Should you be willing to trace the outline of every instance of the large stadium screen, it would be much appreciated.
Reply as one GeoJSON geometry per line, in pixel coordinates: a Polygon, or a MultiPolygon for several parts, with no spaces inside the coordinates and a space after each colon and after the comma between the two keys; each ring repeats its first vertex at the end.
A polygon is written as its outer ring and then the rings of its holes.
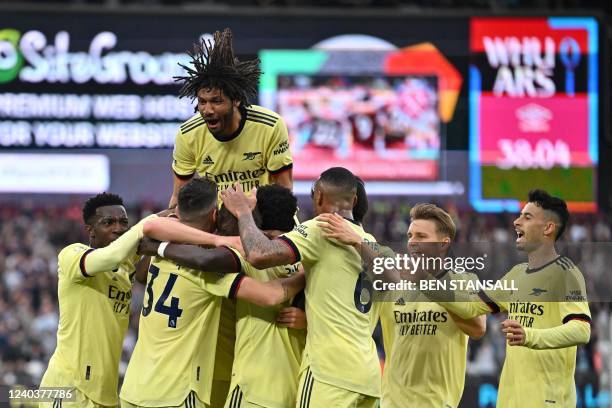
{"type": "Polygon", "coordinates": [[[263,104],[278,111],[287,122],[294,161],[294,178],[299,179],[315,179],[321,171],[332,166],[345,166],[366,180],[400,181],[433,180],[438,179],[442,132],[443,110],[449,103],[442,105],[439,79],[447,61],[433,61],[441,56],[435,48],[426,46],[421,51],[430,64],[438,67],[422,73],[413,65],[414,50],[365,51],[360,50],[265,50],[260,53],[265,76],[261,84],[261,99],[263,104]]]}
{"type": "Polygon", "coordinates": [[[530,188],[544,188],[568,201],[571,209],[579,211],[596,211],[596,180],[598,157],[598,22],[592,18],[475,18],[471,19],[470,48],[472,56],[469,79],[470,131],[470,202],[479,211],[517,211],[530,188]]]}
{"type": "Polygon", "coordinates": [[[366,179],[393,180],[432,179],[436,178],[440,144],[440,122],[437,109],[437,97],[435,78],[417,77],[383,77],[311,76],[300,75],[279,77],[278,111],[287,122],[294,159],[294,178],[315,179],[326,167],[341,166],[349,168],[366,179]]]}

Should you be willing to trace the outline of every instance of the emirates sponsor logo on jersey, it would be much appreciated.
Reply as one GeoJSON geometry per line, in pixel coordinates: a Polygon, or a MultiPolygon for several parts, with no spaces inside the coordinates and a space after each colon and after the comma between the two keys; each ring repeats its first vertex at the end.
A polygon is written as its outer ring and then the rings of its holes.
{"type": "Polygon", "coordinates": [[[435,336],[437,333],[438,324],[448,322],[448,312],[444,311],[443,312],[430,310],[426,311],[419,311],[415,310],[407,312],[402,312],[395,310],[394,313],[394,317],[396,324],[400,325],[399,330],[399,335],[404,336],[410,335],[415,336],[423,335],[428,336],[435,336]]]}
{"type": "Polygon", "coordinates": [[[531,328],[533,325],[536,316],[544,316],[545,310],[544,305],[530,302],[512,302],[509,306],[509,314],[508,318],[516,321],[523,326],[531,328]]]}
{"type": "Polygon", "coordinates": [[[223,173],[216,174],[208,172],[205,173],[205,177],[209,180],[215,182],[216,184],[237,182],[241,182],[246,181],[252,179],[257,179],[263,175],[264,175],[266,170],[263,168],[254,170],[238,171],[231,170],[223,173]]]}

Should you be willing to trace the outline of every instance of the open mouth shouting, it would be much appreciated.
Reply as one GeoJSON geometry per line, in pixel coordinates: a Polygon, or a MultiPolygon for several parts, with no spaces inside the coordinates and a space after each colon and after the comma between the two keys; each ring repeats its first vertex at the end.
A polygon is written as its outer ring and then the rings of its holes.
{"type": "Polygon", "coordinates": [[[218,131],[220,128],[220,120],[216,118],[204,118],[205,121],[209,130],[212,132],[218,131]]]}
{"type": "Polygon", "coordinates": [[[517,237],[516,241],[517,243],[522,241],[524,237],[524,232],[521,230],[517,228],[516,230],[515,228],[516,234],[517,232],[517,237]]]}

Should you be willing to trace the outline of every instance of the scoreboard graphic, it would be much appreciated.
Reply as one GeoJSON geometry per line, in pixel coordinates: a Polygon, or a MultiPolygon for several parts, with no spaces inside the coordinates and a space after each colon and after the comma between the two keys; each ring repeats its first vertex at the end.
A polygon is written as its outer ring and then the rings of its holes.
{"type": "Polygon", "coordinates": [[[592,18],[560,18],[472,18],[470,25],[470,44],[471,62],[469,70],[470,140],[470,201],[476,210],[485,212],[518,211],[529,190],[538,186],[565,199],[572,211],[596,211],[596,175],[598,159],[598,22],[592,18]]]}

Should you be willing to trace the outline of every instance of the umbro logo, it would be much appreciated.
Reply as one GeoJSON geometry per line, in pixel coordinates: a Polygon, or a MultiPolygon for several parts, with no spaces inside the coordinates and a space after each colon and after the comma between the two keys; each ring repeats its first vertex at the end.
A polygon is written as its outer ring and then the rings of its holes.
{"type": "Polygon", "coordinates": [[[403,298],[399,298],[395,303],[395,305],[402,306],[406,305],[405,304],[405,302],[403,298]]]}
{"type": "Polygon", "coordinates": [[[531,293],[528,295],[538,296],[542,294],[543,293],[547,292],[547,290],[537,288],[533,288],[531,293]]]}
{"type": "Polygon", "coordinates": [[[214,162],[210,155],[207,156],[207,157],[203,159],[202,164],[207,164],[211,165],[215,163],[214,162]]]}
{"type": "Polygon", "coordinates": [[[261,154],[261,152],[247,152],[242,154],[244,155],[243,161],[250,160],[254,160],[257,156],[261,154]]]}

